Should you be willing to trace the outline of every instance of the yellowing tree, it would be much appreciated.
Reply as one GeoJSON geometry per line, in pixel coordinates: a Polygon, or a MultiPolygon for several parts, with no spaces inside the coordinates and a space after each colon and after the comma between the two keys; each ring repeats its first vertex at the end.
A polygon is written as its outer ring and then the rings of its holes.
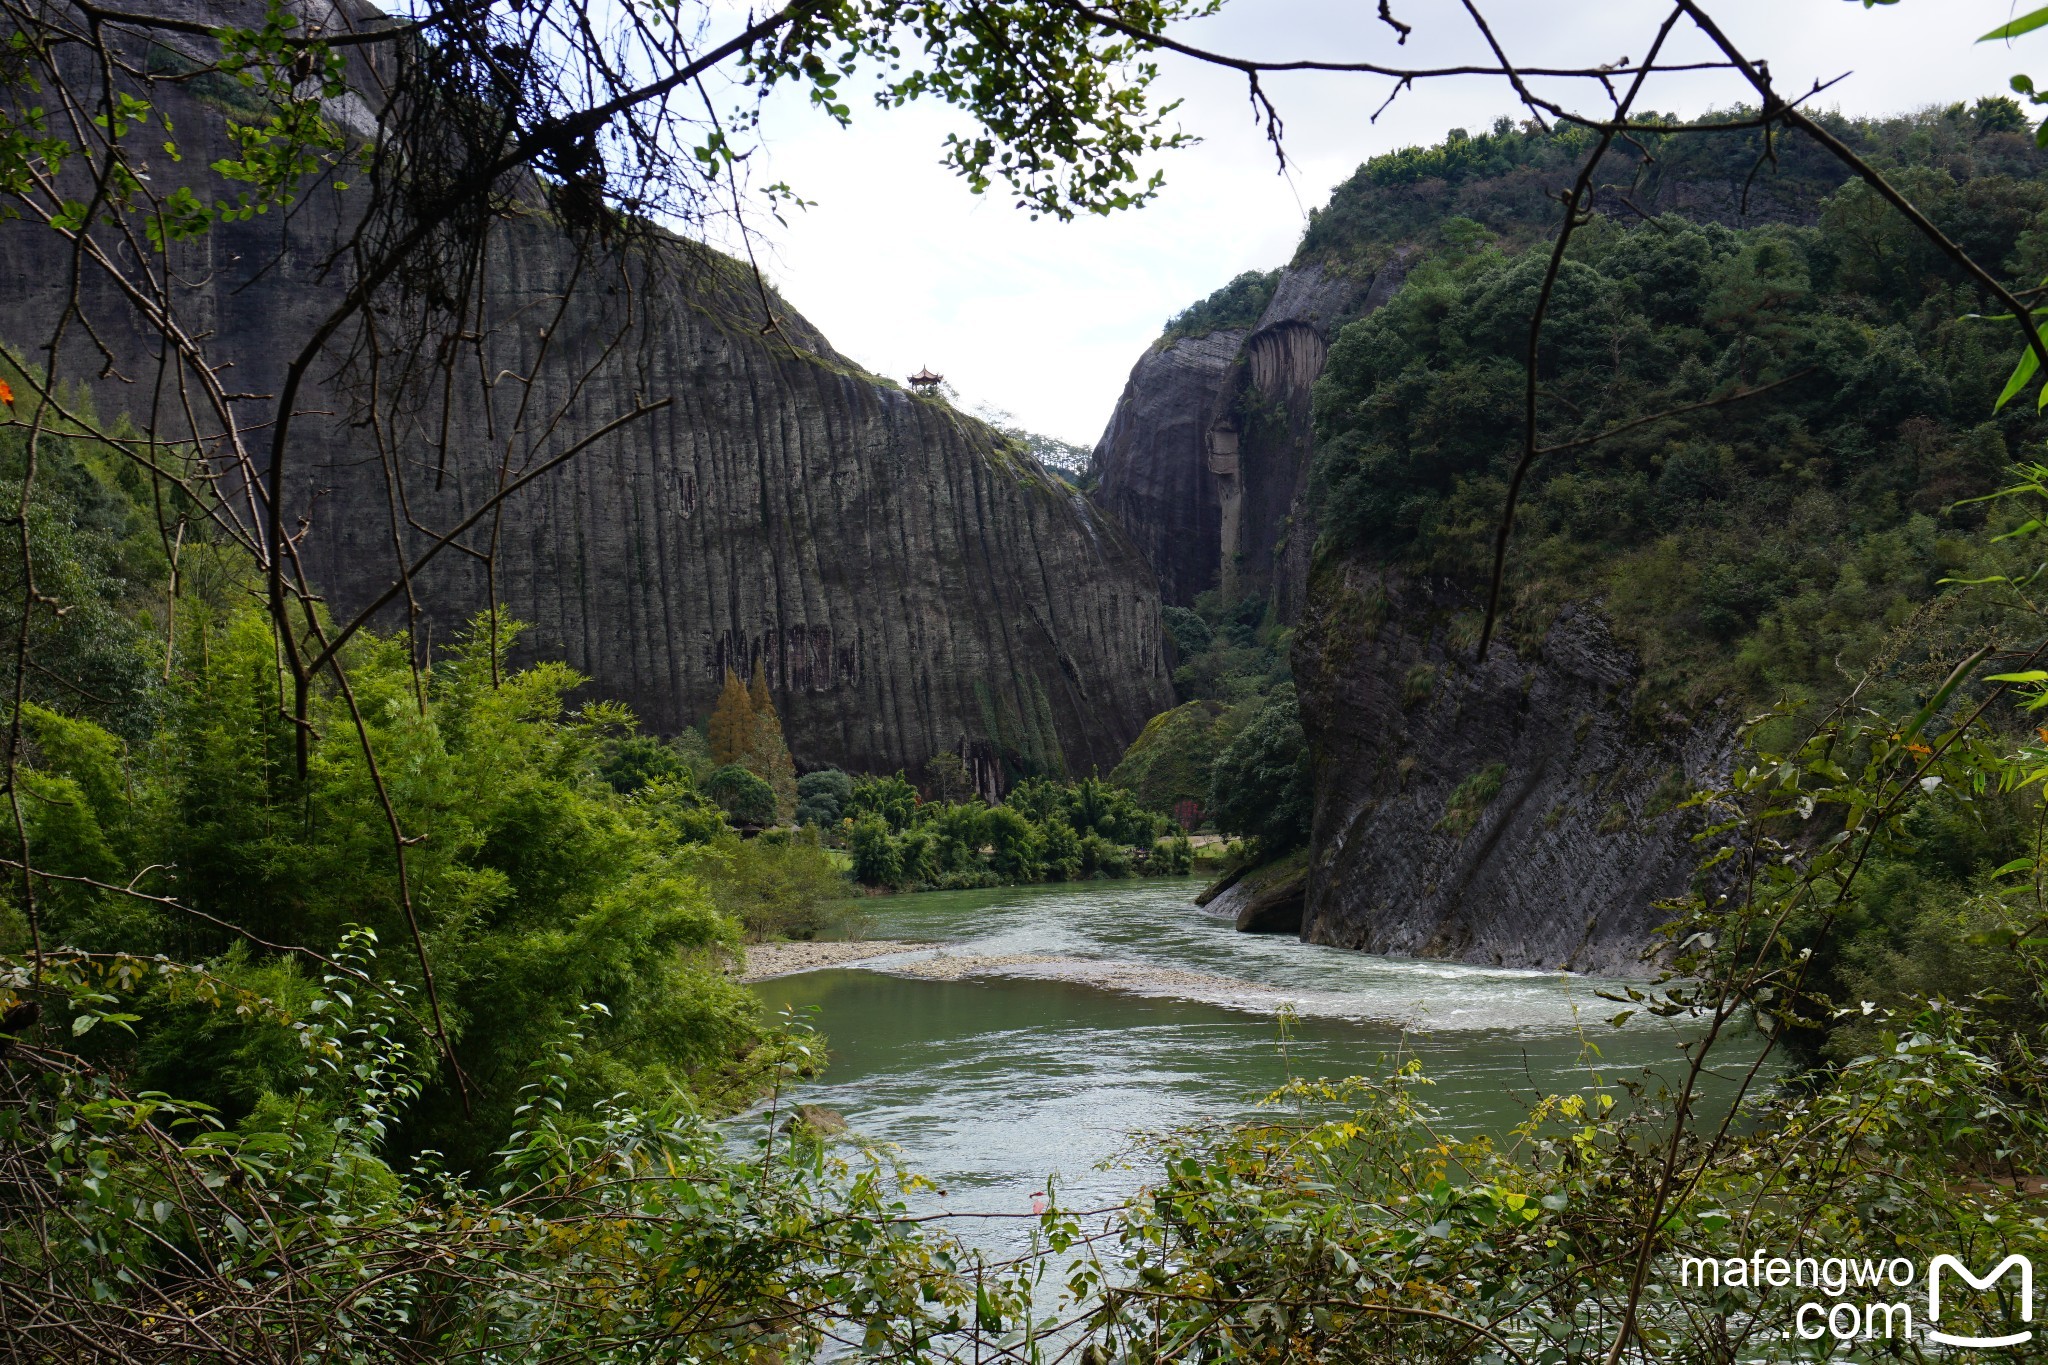
{"type": "Polygon", "coordinates": [[[756,745],[759,728],[748,689],[734,670],[727,669],[720,695],[708,723],[708,740],[713,762],[720,766],[737,762],[747,766],[747,758],[756,745]]]}
{"type": "Polygon", "coordinates": [[[751,745],[746,755],[737,760],[764,779],[775,793],[779,819],[786,822],[793,818],[796,804],[796,775],[777,712],[768,690],[763,665],[757,660],[747,698],[753,727],[751,745]]]}

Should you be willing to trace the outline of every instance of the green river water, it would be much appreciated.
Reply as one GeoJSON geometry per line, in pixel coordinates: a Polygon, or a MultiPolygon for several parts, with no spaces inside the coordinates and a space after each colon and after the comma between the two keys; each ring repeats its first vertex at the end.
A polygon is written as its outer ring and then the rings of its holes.
{"type": "Polygon", "coordinates": [[[1531,1095],[1674,1063],[1677,1035],[1655,1021],[1616,1030],[1604,1021],[1621,1008],[1595,995],[1604,982],[1552,972],[1512,971],[1368,955],[1241,933],[1190,903],[1199,883],[1179,878],[898,896],[869,901],[869,937],[931,943],[932,951],[769,979],[755,987],[772,1007],[807,1009],[830,1044],[827,1072],[782,1100],[831,1107],[863,1138],[896,1144],[905,1162],[947,1192],[917,1202],[958,1212],[1024,1213],[1052,1176],[1064,1207],[1091,1208],[1123,1200],[1146,1178],[1142,1168],[1119,1162],[1133,1134],[1243,1116],[1288,1076],[1377,1075],[1403,1056],[1419,1056],[1435,1083],[1426,1094],[1453,1129],[1502,1129],[1514,1124],[1531,1095]],[[890,971],[932,956],[1049,958],[958,980],[919,979],[890,971]],[[1282,1044],[1282,1009],[1293,1015],[1282,1044]]]}

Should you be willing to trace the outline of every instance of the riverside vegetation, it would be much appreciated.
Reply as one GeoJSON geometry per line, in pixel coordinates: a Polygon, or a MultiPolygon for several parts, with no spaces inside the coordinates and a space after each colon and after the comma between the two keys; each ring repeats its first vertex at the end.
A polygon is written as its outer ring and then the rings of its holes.
{"type": "MultiPolygon", "coordinates": [[[[1512,1132],[1475,1136],[1443,1125],[1417,1067],[1342,1081],[1301,1080],[1276,1097],[1266,1121],[1146,1147],[1154,1179],[1104,1222],[1054,1200],[1017,1257],[991,1263],[908,1213],[913,1177],[774,1108],[750,1147],[708,1117],[818,1063],[818,1043],[757,1018],[716,966],[797,838],[743,840],[701,790],[695,752],[639,736],[619,707],[570,700],[579,679],[559,663],[514,664],[515,628],[494,611],[436,647],[358,629],[316,671],[296,671],[335,627],[318,598],[283,592],[285,543],[248,546],[216,519],[222,486],[165,478],[171,451],[103,421],[50,374],[15,368],[0,393],[0,491],[16,506],[0,608],[14,685],[6,709],[12,878],[0,925],[0,1318],[10,1349],[29,1360],[790,1361],[831,1347],[896,1360],[1719,1361],[1820,1356],[1836,1343],[1786,1337],[1791,1295],[1763,1284],[1690,1295],[1664,1272],[1673,1257],[1957,1255],[1975,1267],[2046,1250],[2037,1174],[2048,1157],[2044,611],[2031,558],[2048,526],[2048,466],[2002,474],[1979,443],[1931,446],[1867,425],[1840,448],[1867,455],[1899,495],[1870,494],[1871,536],[1937,513],[1974,488],[1939,576],[1981,581],[1906,590],[1851,667],[1867,688],[1793,696],[1723,787],[1691,799],[1709,823],[1700,891],[1669,907],[1672,978],[1617,990],[1617,1026],[1635,1011],[1688,1021],[1679,1074],[1538,1097],[1512,1132]],[[1702,1081],[1752,1027],[1814,1065],[1766,1086],[1765,1049],[1741,1048],[1735,1103],[1709,1109],[1702,1081]],[[1904,511],[1945,450],[1975,451],[1940,506],[1904,511]],[[1987,632],[1959,655],[1950,622],[1987,632]]],[[[804,81],[835,116],[838,46],[873,56],[903,24],[934,43],[894,97],[933,92],[970,105],[990,141],[957,140],[951,154],[971,180],[1007,175],[1040,207],[1070,211],[1143,200],[1135,152],[1172,141],[1101,34],[1061,8],[780,11],[756,75],[804,81]],[[1030,70],[1062,71],[1080,97],[1052,127],[1030,70]]],[[[751,815],[831,809],[862,831],[870,856],[974,872],[1000,846],[1056,863],[1066,837],[1116,846],[1160,822],[1103,784],[1024,783],[1001,807],[958,798],[922,803],[903,781],[809,775],[779,790],[783,773],[761,713],[736,673],[730,707],[703,747],[704,785],[751,815]]],[[[1410,302],[1335,365],[1324,408],[1335,541],[1388,554],[1436,554],[1443,528],[1476,516],[1480,468],[1377,422],[1393,323],[1418,311],[1410,302]],[[1384,460],[1392,508],[1357,462],[1384,460]]],[[[340,152],[320,102],[339,57],[294,38],[285,10],[227,37],[226,76],[260,93],[236,172],[285,204],[310,150],[340,152]]],[[[1857,417],[1810,397],[1778,430],[1705,429],[1733,536],[1725,560],[1770,585],[1752,596],[1687,599],[1703,625],[1753,639],[1817,588],[1757,566],[1801,534],[1796,515],[1742,536],[1747,490],[1782,439],[1835,497],[1808,444],[1857,417]]],[[[1182,718],[1213,751],[1210,802],[1233,753],[1283,806],[1304,779],[1274,632],[1219,605],[1254,663],[1182,718]]],[[[1417,278],[1454,324],[1421,337],[1415,354],[1476,336],[1461,301],[1527,320],[1526,263],[1455,239],[1417,278]]],[[[1907,328],[1891,368],[1991,409],[2012,335],[1959,326],[1924,354],[1907,328]]],[[[1571,478],[1651,486],[1647,465],[1560,467],[1533,500],[1532,560],[1583,586],[1606,570],[1555,529],[1569,524],[1571,478]]],[[[1798,234],[1683,238],[1711,280],[1751,283],[1768,296],[1819,259],[1798,234]]],[[[1751,344],[1717,339],[1696,306],[1629,333],[1749,386],[1751,344]]],[[[611,224],[590,145],[561,136],[530,151],[553,173],[549,210],[611,224]]],[[[1648,250],[1661,239],[1588,232],[1560,314],[1580,300],[1626,322],[1640,304],[1603,271],[1600,251],[1648,250]]],[[[1749,316],[1769,334],[1791,338],[1775,365],[1837,360],[1839,303],[1749,316]]],[[[0,144],[5,189],[32,209],[63,136],[18,117],[0,144]]],[[[98,161],[94,200],[54,218],[59,231],[126,211],[143,192],[121,155],[98,161]]],[[[1818,691],[1817,670],[1770,646],[1723,685],[1818,691]]],[[[1654,497],[1617,554],[1658,554],[1659,536],[1715,547],[1706,527],[1658,522],[1654,497]]],[[[469,9],[426,9],[419,42],[470,44],[469,9]]],[[[1200,799],[1200,762],[1163,765],[1157,791],[1175,804],[1200,799]]],[[[1820,556],[1854,566],[1863,524],[1813,530],[1820,556]]],[[[22,61],[71,39],[9,9],[22,61]]],[[[1959,1299],[1945,1328],[1995,1332],[2002,1304],[1959,1299]]],[[[1117,13],[1142,33],[1185,11],[1131,4],[1117,13]]],[[[1931,327],[1968,291],[1911,296],[1931,327]]],[[[182,231],[235,207],[177,202],[182,231]]],[[[1418,152],[1400,164],[1447,167],[1466,154],[1418,152]]]]}

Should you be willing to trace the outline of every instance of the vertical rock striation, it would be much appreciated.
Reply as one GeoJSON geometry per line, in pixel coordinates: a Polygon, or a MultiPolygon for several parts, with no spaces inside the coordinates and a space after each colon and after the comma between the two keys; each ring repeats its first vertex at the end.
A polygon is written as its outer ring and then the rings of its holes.
{"type": "Polygon", "coordinates": [[[1164,601],[1186,606],[1203,590],[1274,597],[1284,620],[1297,618],[1314,532],[1305,504],[1312,439],[1312,390],[1338,326],[1384,303],[1404,275],[1406,256],[1396,252],[1379,270],[1358,278],[1313,264],[1286,269],[1256,326],[1176,339],[1148,351],[1136,364],[1093,459],[1100,480],[1094,497],[1126,528],[1158,572],[1164,601]]]}
{"type": "MultiPolygon", "coordinates": [[[[626,244],[573,241],[537,203],[514,201],[495,229],[457,383],[391,395],[367,391],[364,332],[346,332],[314,365],[286,471],[286,525],[303,516],[300,556],[340,620],[391,588],[398,568],[515,478],[617,420],[641,412],[514,496],[464,538],[469,550],[442,554],[410,586],[437,641],[495,598],[531,627],[521,646],[529,657],[561,657],[667,733],[708,713],[725,669],[764,667],[798,763],[886,771],[959,752],[991,791],[1023,772],[1108,770],[1148,718],[1170,704],[1154,574],[1120,529],[1008,438],[946,406],[860,371],[738,265],[694,243],[651,231],[626,244]]],[[[320,185],[289,212],[220,225],[171,249],[177,313],[230,371],[245,423],[266,421],[286,363],[346,290],[354,197],[320,185]]],[[[89,376],[102,415],[176,411],[155,363],[157,347],[107,273],[86,267],[79,290],[93,333],[71,326],[63,370],[89,376]]],[[[44,226],[0,224],[0,336],[24,350],[47,341],[67,293],[71,251],[44,226]]],[[[157,85],[152,94],[176,122],[188,167],[226,155],[222,111],[180,85],[157,85]]],[[[403,596],[379,623],[403,625],[403,596]]]]}
{"type": "Polygon", "coordinates": [[[1472,664],[1473,603],[1458,592],[1362,565],[1321,565],[1297,640],[1296,669],[1315,770],[1315,832],[1301,936],[1309,941],[1377,952],[1449,957],[1498,965],[1640,975],[1661,916],[1654,903],[1683,891],[1698,858],[1695,821],[1676,803],[1724,776],[1736,750],[1733,720],[1710,717],[1695,724],[1668,712],[1649,727],[1630,714],[1637,667],[1593,608],[1567,607],[1530,650],[1496,643],[1484,664],[1472,664]]]}

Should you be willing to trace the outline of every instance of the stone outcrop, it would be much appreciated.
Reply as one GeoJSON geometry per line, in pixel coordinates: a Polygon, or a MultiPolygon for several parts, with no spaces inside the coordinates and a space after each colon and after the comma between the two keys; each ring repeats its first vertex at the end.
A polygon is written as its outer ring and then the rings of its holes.
{"type": "MultiPolygon", "coordinates": [[[[528,625],[525,656],[563,658],[662,732],[694,723],[712,707],[724,670],[763,666],[798,763],[887,771],[957,751],[989,789],[1025,770],[1106,771],[1151,715],[1171,704],[1153,572],[1116,525],[1007,438],[944,404],[860,371],[733,261],[659,232],[586,259],[540,204],[512,206],[494,231],[470,351],[445,413],[435,400],[377,409],[403,500],[395,499],[372,441],[361,359],[346,333],[314,368],[287,471],[286,520],[305,517],[301,554],[334,613],[343,618],[393,583],[398,545],[410,556],[489,497],[507,467],[516,476],[635,409],[661,402],[515,495],[469,539],[496,548],[495,595],[528,625]]],[[[286,361],[348,286],[347,263],[322,268],[351,225],[352,195],[321,186],[290,213],[226,223],[172,249],[180,314],[231,370],[246,421],[263,422],[286,361]]],[[[156,344],[102,274],[86,271],[82,299],[112,366],[74,326],[65,356],[68,373],[92,375],[100,412],[142,418],[163,395],[150,391],[156,344]]],[[[25,349],[45,340],[67,284],[69,250],[47,229],[17,221],[0,227],[0,336],[25,349]]],[[[413,586],[438,641],[490,598],[483,561],[449,552],[413,586]]],[[[175,121],[189,168],[224,155],[221,112],[174,84],[154,91],[175,121]]]]}
{"type": "Polygon", "coordinates": [[[1295,673],[1315,770],[1315,834],[1302,936],[1304,940],[1378,952],[1448,957],[1497,965],[1639,975],[1661,919],[1654,902],[1683,891],[1699,857],[1692,815],[1673,808],[1693,790],[1720,781],[1734,755],[1735,726],[1729,717],[1692,722],[1668,713],[1648,724],[1630,713],[1637,667],[1593,607],[1565,608],[1533,646],[1520,651],[1497,639],[1484,664],[1474,663],[1476,605],[1461,594],[1369,567],[1333,565],[1319,567],[1297,642],[1295,673]]]}
{"type": "Polygon", "coordinates": [[[1209,913],[1230,918],[1237,932],[1261,934],[1300,934],[1303,923],[1308,865],[1306,850],[1247,872],[1207,903],[1209,913]]]}
{"type": "Polygon", "coordinates": [[[1100,479],[1094,497],[1126,529],[1157,572],[1164,600],[1184,606],[1217,582],[1221,511],[1208,441],[1219,387],[1234,363],[1246,333],[1229,330],[1183,339],[1149,350],[1136,365],[1093,459],[1100,479]]]}
{"type": "Polygon", "coordinates": [[[1284,620],[1296,617],[1314,533],[1304,502],[1312,447],[1311,395],[1337,328],[1389,298],[1405,272],[1406,257],[1397,253],[1379,271],[1357,278],[1312,265],[1285,270],[1256,326],[1182,338],[1151,348],[1135,367],[1093,458],[1100,480],[1094,497],[1127,529],[1158,572],[1165,602],[1187,606],[1202,590],[1275,597],[1284,620]]]}

